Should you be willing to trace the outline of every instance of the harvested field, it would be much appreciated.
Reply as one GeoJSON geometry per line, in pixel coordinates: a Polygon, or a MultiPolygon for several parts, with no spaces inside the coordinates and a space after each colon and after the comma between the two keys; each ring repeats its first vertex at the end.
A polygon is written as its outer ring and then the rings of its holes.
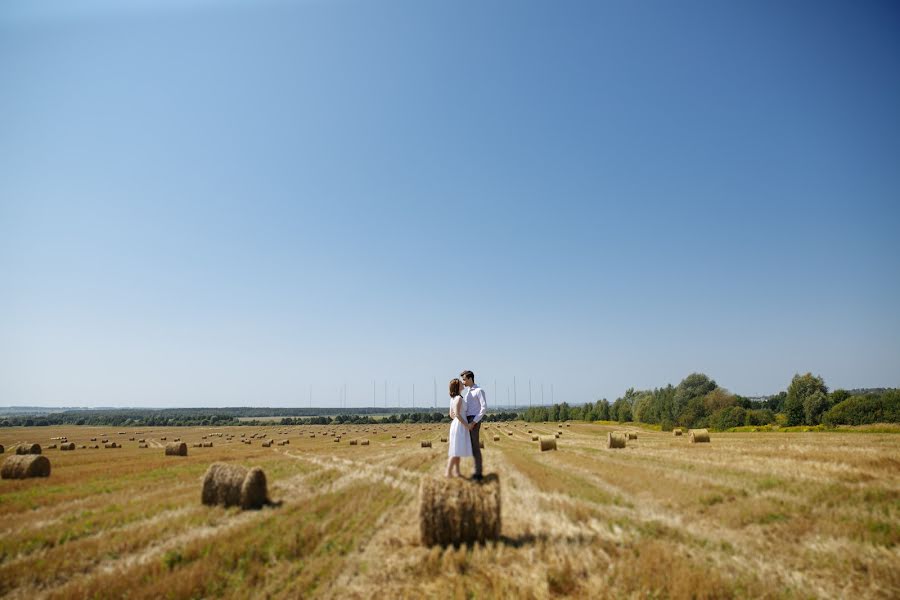
{"type": "MultiPolygon", "coordinates": [[[[558,425],[507,423],[502,429],[513,433],[484,449],[485,473],[499,475],[502,528],[498,539],[472,548],[422,544],[419,490],[424,477],[440,476],[446,463],[446,445],[421,446],[446,436],[447,425],[206,427],[142,429],[136,442],[122,435],[121,449],[109,454],[88,441],[104,438],[99,427],[6,428],[0,431],[0,443],[8,449],[35,439],[65,438],[82,450],[54,453],[50,477],[0,480],[0,596],[8,598],[160,598],[227,597],[315,598],[422,597],[611,598],[646,597],[897,598],[900,590],[900,435],[887,433],[712,433],[712,443],[690,443],[689,436],[634,428],[640,440],[616,451],[607,448],[611,427],[569,422],[556,452],[542,452],[532,437],[545,436],[554,442],[558,425]],[[214,462],[263,469],[271,505],[251,511],[199,503],[204,474],[214,462]],[[174,460],[163,453],[166,438],[192,445],[214,436],[216,445],[174,460]],[[240,443],[243,433],[256,439],[288,435],[291,445],[265,447],[240,443]],[[366,449],[331,442],[340,436],[369,443],[366,449]]],[[[233,489],[242,469],[209,501],[216,504],[241,503],[233,489]]],[[[472,459],[463,459],[463,473],[471,473],[472,459]]]]}

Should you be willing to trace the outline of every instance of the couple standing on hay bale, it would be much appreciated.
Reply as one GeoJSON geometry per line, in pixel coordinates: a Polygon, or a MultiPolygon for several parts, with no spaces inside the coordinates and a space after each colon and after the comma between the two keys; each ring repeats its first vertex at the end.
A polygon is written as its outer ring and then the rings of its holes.
{"type": "Polygon", "coordinates": [[[484,391],[475,384],[473,371],[463,371],[458,378],[451,380],[449,384],[450,408],[449,415],[452,420],[448,440],[448,462],[445,477],[461,477],[460,462],[462,457],[473,457],[475,465],[472,481],[479,481],[483,480],[482,463],[482,456],[479,436],[481,422],[486,413],[486,401],[484,391]]]}

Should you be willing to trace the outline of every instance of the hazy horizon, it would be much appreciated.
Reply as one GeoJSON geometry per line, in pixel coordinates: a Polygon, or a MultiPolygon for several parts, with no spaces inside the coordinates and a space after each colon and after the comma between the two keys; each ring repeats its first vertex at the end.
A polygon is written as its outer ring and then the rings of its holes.
{"type": "Polygon", "coordinates": [[[703,372],[734,393],[753,397],[785,390],[795,372],[820,374],[830,388],[900,387],[900,10],[891,3],[794,2],[784,3],[306,2],[11,2],[0,11],[0,256],[0,405],[305,407],[307,403],[338,407],[346,383],[353,406],[377,404],[413,404],[431,405],[461,369],[473,369],[492,406],[504,404],[515,376],[519,407],[540,398],[575,404],[676,383],[692,372],[703,372]]]}

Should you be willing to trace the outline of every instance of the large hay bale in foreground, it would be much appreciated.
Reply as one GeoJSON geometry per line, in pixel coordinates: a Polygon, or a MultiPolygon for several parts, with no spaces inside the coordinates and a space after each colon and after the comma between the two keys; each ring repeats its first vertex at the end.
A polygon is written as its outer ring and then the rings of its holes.
{"type": "Polygon", "coordinates": [[[270,503],[267,492],[267,484],[265,475],[261,468],[257,467],[249,469],[242,466],[223,463],[213,463],[207,470],[204,476],[201,494],[201,502],[205,505],[239,506],[243,509],[258,509],[270,503]]]}
{"type": "Polygon", "coordinates": [[[557,450],[557,441],[555,436],[540,436],[539,440],[540,446],[541,451],[557,450]]]}
{"type": "Polygon", "coordinates": [[[626,447],[626,441],[627,437],[625,433],[619,432],[608,432],[608,436],[607,447],[613,449],[626,447]]]}
{"type": "Polygon", "coordinates": [[[430,441],[422,441],[421,443],[421,447],[424,448],[431,448],[432,446],[432,442],[430,441]]]}
{"type": "Polygon", "coordinates": [[[481,543],[491,540],[498,540],[501,532],[501,504],[499,477],[495,474],[488,474],[479,482],[458,478],[434,477],[424,477],[420,485],[420,495],[419,518],[421,543],[426,546],[440,545],[444,546],[481,543]]]}
{"type": "Polygon", "coordinates": [[[69,443],[64,443],[60,445],[60,450],[63,451],[70,451],[75,450],[75,443],[73,442],[67,442],[69,443]]]}
{"type": "Polygon", "coordinates": [[[166,444],[165,451],[165,456],[187,456],[188,451],[188,447],[186,443],[182,442],[171,442],[166,444]]]}
{"type": "Polygon", "coordinates": [[[7,458],[0,469],[0,476],[3,479],[22,479],[36,477],[49,477],[51,469],[50,461],[45,456],[38,454],[26,454],[24,455],[15,455],[7,458]]]}
{"type": "Polygon", "coordinates": [[[689,432],[689,437],[690,443],[710,443],[710,437],[708,429],[690,429],[689,432]]]}
{"type": "Polygon", "coordinates": [[[16,447],[16,455],[25,455],[34,454],[39,455],[43,452],[40,444],[35,443],[31,444],[23,444],[16,447]]]}

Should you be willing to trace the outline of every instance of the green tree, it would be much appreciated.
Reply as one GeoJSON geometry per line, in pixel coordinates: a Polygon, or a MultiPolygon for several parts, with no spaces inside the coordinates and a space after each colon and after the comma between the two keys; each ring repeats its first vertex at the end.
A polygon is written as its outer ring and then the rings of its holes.
{"type": "MultiPolygon", "coordinates": [[[[806,400],[818,392],[827,396],[828,390],[822,378],[814,376],[809,372],[803,375],[795,374],[788,388],[784,404],[784,409],[788,426],[801,425],[805,423],[816,424],[807,421],[806,400]]],[[[818,409],[818,398],[810,404],[811,408],[818,409]]],[[[814,415],[818,417],[824,409],[814,415]]]]}
{"type": "Polygon", "coordinates": [[[686,409],[688,403],[691,399],[703,396],[714,390],[717,386],[716,382],[704,374],[700,373],[692,373],[683,379],[675,389],[673,401],[675,416],[680,416],[682,412],[686,409]]]}

